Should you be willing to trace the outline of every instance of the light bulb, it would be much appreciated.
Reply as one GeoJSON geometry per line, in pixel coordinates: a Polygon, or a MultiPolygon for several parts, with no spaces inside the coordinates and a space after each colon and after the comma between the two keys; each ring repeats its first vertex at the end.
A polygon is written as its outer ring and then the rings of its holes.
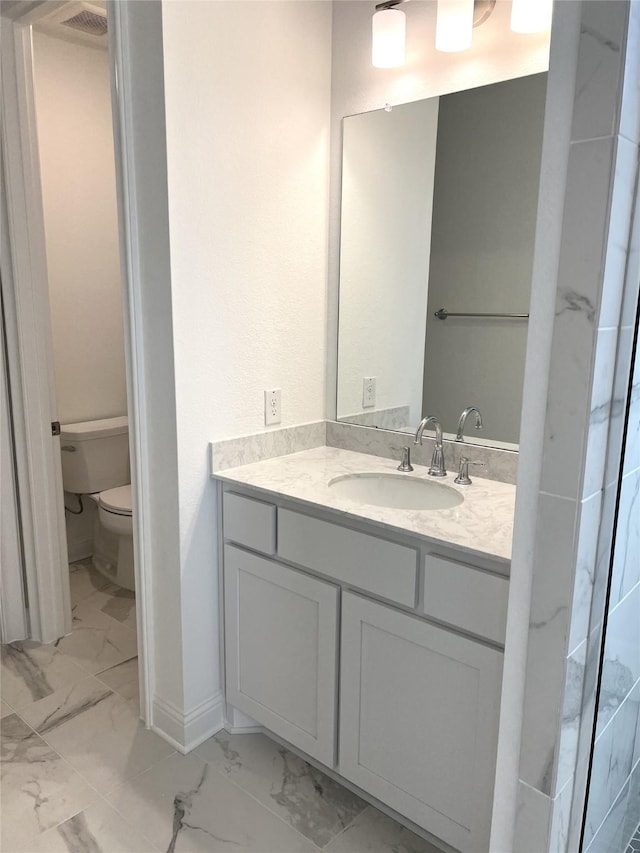
{"type": "Polygon", "coordinates": [[[472,38],[474,7],[474,0],[438,0],[436,28],[436,49],[445,52],[454,52],[466,50],[471,46],[472,38]]]}
{"type": "Polygon", "coordinates": [[[374,67],[383,68],[393,68],[402,66],[405,62],[406,20],[404,12],[393,8],[376,11],[372,19],[372,63],[374,67]]]}
{"type": "Polygon", "coordinates": [[[543,31],[549,28],[551,24],[553,0],[513,0],[512,4],[511,21],[511,30],[517,33],[530,34],[543,31]]]}

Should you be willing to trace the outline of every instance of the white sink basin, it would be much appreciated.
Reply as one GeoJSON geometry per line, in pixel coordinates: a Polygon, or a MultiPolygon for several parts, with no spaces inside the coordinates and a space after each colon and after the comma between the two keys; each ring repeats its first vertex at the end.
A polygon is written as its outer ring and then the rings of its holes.
{"type": "Polygon", "coordinates": [[[360,473],[339,476],[331,480],[328,485],[335,495],[360,503],[397,509],[424,510],[439,510],[452,508],[463,503],[463,495],[454,489],[442,483],[404,474],[360,473]]]}

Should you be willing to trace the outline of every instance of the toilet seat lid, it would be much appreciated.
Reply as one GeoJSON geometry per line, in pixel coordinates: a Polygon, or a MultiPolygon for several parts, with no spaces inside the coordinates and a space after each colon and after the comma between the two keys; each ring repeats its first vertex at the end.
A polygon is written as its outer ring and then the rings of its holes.
{"type": "Polygon", "coordinates": [[[132,515],[132,506],[131,485],[129,484],[124,486],[118,487],[104,491],[99,494],[99,505],[104,509],[110,512],[121,515],[132,515]]]}

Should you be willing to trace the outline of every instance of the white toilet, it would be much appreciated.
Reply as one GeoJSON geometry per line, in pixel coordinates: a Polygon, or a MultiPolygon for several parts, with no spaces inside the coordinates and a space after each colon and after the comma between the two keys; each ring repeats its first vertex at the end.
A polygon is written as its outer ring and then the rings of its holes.
{"type": "Polygon", "coordinates": [[[127,416],[63,425],[61,431],[62,470],[63,488],[67,492],[88,496],[98,505],[94,527],[93,566],[103,575],[124,588],[134,591],[133,529],[127,416]]]}

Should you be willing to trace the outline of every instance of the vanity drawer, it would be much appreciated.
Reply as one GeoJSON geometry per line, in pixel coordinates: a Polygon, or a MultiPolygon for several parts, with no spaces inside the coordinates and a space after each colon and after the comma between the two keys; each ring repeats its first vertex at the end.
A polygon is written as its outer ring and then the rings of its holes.
{"type": "Polygon", "coordinates": [[[424,604],[423,612],[427,615],[488,639],[504,645],[506,628],[509,583],[508,579],[453,561],[433,555],[427,555],[425,562],[424,604]]]}
{"type": "Polygon", "coordinates": [[[268,555],[274,555],[276,551],[276,507],[262,501],[225,491],[223,498],[223,534],[225,539],[268,555]]]}
{"type": "Polygon", "coordinates": [[[418,555],[417,550],[288,510],[280,509],[278,515],[278,554],[280,558],[310,569],[390,600],[411,607],[416,607],[416,598],[418,555]]]}

